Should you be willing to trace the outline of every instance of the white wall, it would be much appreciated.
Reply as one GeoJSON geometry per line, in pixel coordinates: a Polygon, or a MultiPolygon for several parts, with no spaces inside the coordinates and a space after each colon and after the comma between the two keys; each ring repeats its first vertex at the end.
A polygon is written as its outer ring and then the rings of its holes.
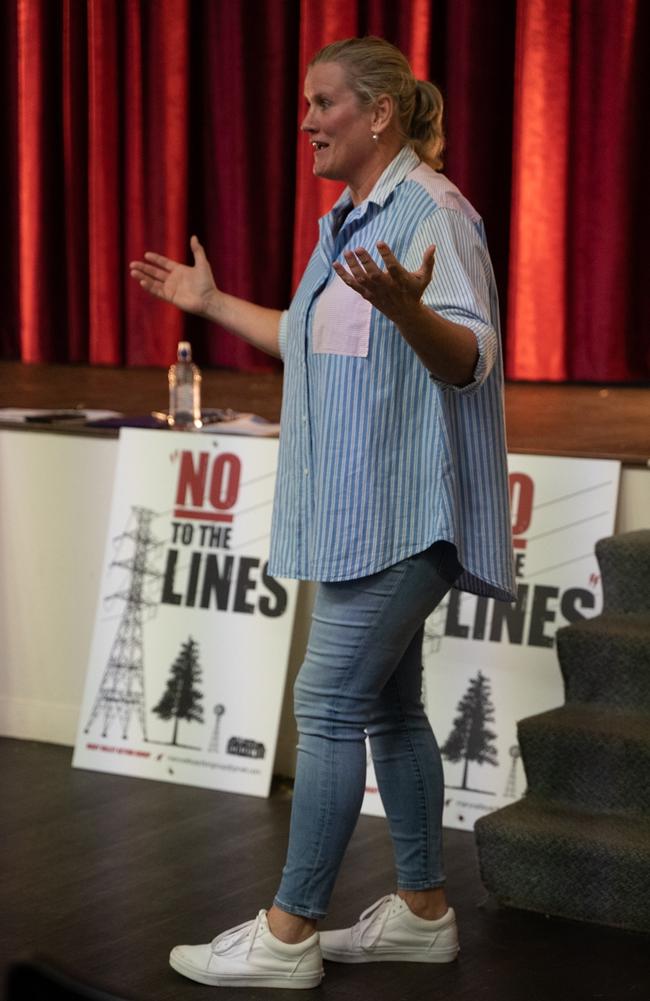
{"type": "Polygon", "coordinates": [[[52,434],[2,431],[0,435],[0,734],[73,745],[94,620],[118,441],[52,434]]]}

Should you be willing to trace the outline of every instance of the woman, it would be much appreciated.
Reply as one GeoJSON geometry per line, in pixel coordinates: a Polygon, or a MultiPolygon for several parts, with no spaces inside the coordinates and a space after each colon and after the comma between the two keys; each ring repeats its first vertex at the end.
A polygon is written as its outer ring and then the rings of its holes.
{"type": "Polygon", "coordinates": [[[314,149],[314,174],[346,182],[348,188],[320,224],[320,238],[289,310],[283,313],[238,300],[217,289],[201,245],[192,236],[193,268],[150,253],[130,270],[146,291],[216,322],[285,361],[285,386],[270,564],[273,574],[319,581],[308,647],[294,692],[299,744],[287,861],[273,905],[250,922],[221,934],[209,945],[176,947],[170,960],[176,971],[207,984],[313,987],[322,979],[322,958],[354,963],[376,960],[451,962],[459,952],[455,916],[446,899],[441,854],[443,778],[439,751],[421,702],[421,651],[424,621],[451,587],[512,601],[514,589],[502,406],[502,383],[496,290],[480,217],[439,169],[442,144],[442,97],[432,84],[416,81],[403,54],[380,38],[333,42],[314,56],[305,80],[306,114],[301,127],[314,149]],[[369,908],[351,930],[316,932],[363,801],[367,735],[395,850],[398,889],[369,908]]]}

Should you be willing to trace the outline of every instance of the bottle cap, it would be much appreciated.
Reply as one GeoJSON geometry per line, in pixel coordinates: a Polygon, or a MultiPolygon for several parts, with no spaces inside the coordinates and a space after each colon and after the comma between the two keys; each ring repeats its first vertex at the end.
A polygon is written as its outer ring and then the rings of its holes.
{"type": "Polygon", "coordinates": [[[186,341],[179,341],[177,351],[177,356],[179,360],[191,360],[191,346],[190,342],[186,341]]]}

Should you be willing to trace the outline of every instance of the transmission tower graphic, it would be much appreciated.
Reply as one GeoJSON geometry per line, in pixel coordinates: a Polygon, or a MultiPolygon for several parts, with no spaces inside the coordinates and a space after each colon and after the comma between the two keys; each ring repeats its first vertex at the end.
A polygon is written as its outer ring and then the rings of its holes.
{"type": "Polygon", "coordinates": [[[146,741],[143,640],[144,608],[155,607],[158,603],[147,598],[145,592],[147,583],[163,575],[150,567],[150,554],[164,544],[155,539],[151,533],[151,522],[155,515],[151,510],[134,506],[126,531],[114,540],[118,547],[125,540],[130,540],[131,557],[112,561],[110,567],[122,567],[130,572],[130,579],[126,588],[109,596],[107,600],[122,599],[125,604],[94,706],[84,732],[88,733],[99,716],[103,716],[102,737],[106,737],[115,719],[121,724],[121,738],[127,738],[132,715],[137,715],[142,733],[142,739],[146,741]]]}

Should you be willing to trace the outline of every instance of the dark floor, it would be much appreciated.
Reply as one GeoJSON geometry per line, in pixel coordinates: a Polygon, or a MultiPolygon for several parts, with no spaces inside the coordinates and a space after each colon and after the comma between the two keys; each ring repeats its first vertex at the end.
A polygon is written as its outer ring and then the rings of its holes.
{"type": "MultiPolygon", "coordinates": [[[[166,965],[169,948],[176,943],[207,941],[219,931],[249,919],[272,899],[283,860],[290,810],[290,791],[278,783],[268,800],[71,769],[71,748],[0,738],[1,874],[0,978],[15,960],[38,956],[87,983],[134,1001],[296,998],[294,991],[202,987],[178,976],[166,965]]],[[[448,889],[459,918],[462,951],[459,961],[447,966],[390,963],[362,966],[327,964],[324,984],[302,996],[343,1001],[386,999],[393,1001],[639,1001],[650,997],[650,940],[643,936],[503,909],[486,899],[478,874],[472,833],[445,831],[448,889]]],[[[383,819],[361,817],[341,873],[325,927],[353,921],[364,907],[391,889],[391,849],[383,819]]]]}

